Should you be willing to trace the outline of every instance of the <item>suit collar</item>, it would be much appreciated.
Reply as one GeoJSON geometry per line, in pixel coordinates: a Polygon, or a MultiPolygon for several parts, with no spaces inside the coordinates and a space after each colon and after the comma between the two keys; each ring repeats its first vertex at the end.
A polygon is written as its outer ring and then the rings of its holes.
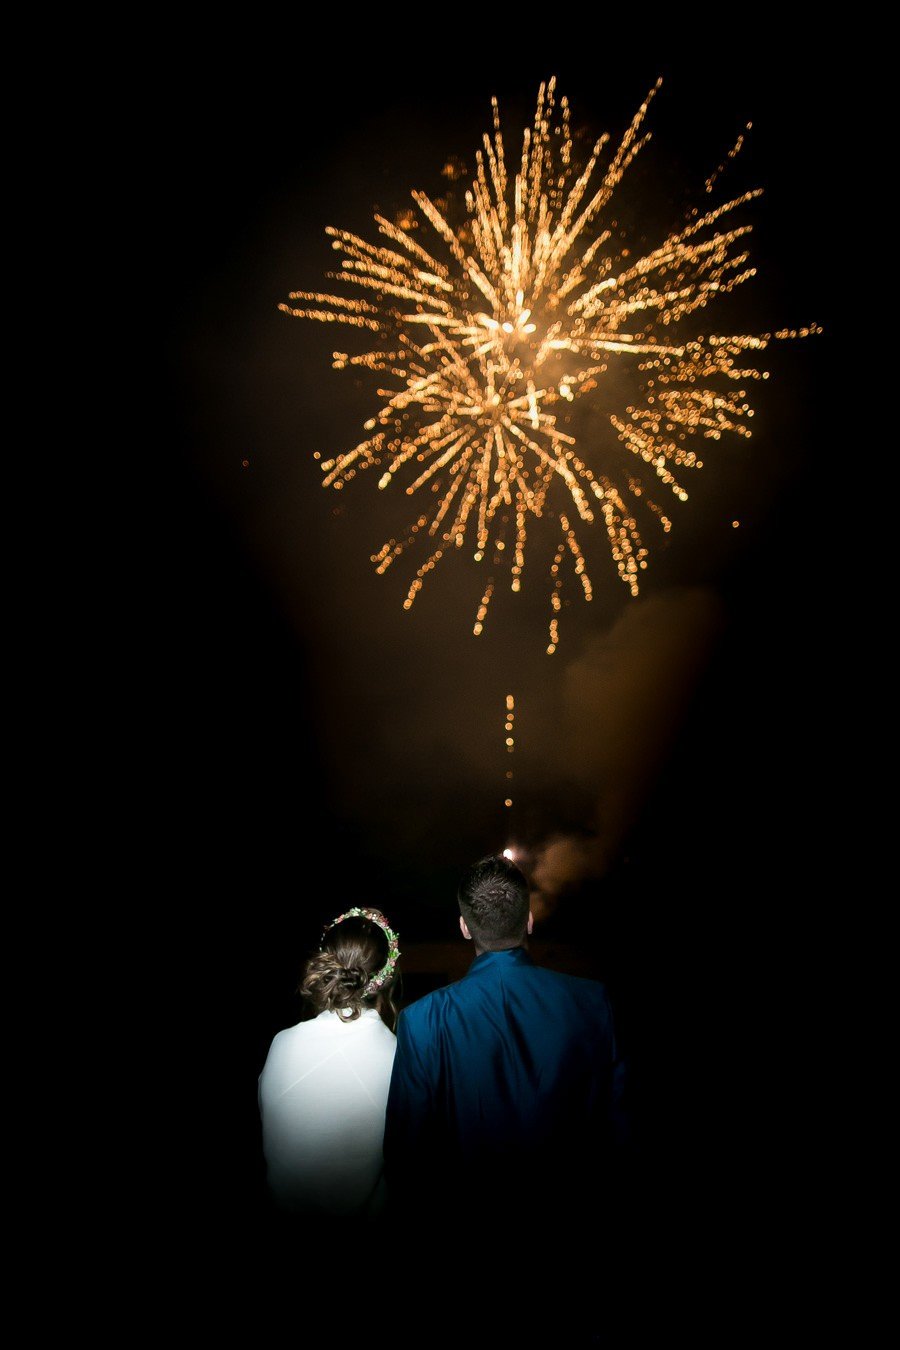
{"type": "Polygon", "coordinates": [[[526,948],[520,946],[499,951],[485,952],[475,957],[466,975],[480,974],[492,969],[499,969],[515,965],[528,965],[533,964],[533,960],[526,948]]]}

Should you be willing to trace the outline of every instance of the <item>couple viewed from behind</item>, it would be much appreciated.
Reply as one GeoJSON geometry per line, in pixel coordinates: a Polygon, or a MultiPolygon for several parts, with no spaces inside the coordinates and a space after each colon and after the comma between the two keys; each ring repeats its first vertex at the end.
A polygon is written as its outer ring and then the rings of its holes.
{"type": "Polygon", "coordinates": [[[449,1274],[489,1270],[491,1286],[508,1290],[501,1328],[537,1331],[541,1321],[526,1296],[543,1285],[540,1303],[549,1329],[589,1334],[589,1289],[608,1259],[609,1213],[616,1182],[615,1158],[624,1136],[622,1068],[604,984],[537,966],[527,950],[533,923],[526,877],[506,856],[490,856],[471,866],[462,877],[457,895],[462,936],[473,943],[474,958],[466,976],[411,1003],[396,1014],[398,939],[379,910],[352,908],[325,928],[320,951],[309,961],[300,989],[316,1015],[274,1037],[258,1086],[268,1186],[277,1206],[307,1229],[363,1235],[378,1231],[384,1220],[404,1249],[404,1267],[420,1284],[441,1286],[449,1274]],[[565,1278],[565,1309],[558,1303],[565,1278]]]}

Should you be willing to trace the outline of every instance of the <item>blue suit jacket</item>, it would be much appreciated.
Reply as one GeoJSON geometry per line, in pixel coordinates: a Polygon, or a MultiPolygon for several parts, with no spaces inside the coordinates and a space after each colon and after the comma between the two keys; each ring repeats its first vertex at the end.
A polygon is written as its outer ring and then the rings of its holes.
{"type": "Polygon", "coordinates": [[[622,1135],[622,1076],[608,997],[602,983],[537,967],[524,947],[479,955],[464,978],[405,1007],[397,1025],[397,1046],[387,1106],[384,1148],[388,1189],[400,1208],[459,1206],[461,1187],[487,1189],[497,1207],[511,1216],[523,1207],[530,1216],[563,1217],[576,1191],[585,1204],[605,1183],[610,1153],[622,1135]]]}

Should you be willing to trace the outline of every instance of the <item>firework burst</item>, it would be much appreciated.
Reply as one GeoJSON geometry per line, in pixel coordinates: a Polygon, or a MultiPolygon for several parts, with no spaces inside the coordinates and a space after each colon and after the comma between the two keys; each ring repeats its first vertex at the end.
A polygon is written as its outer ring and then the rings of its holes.
{"type": "MultiPolygon", "coordinates": [[[[806,336],[813,328],[757,335],[712,333],[698,322],[705,308],[755,275],[746,246],[751,225],[737,222],[736,212],[761,194],[755,189],[691,214],[656,246],[633,250],[624,245],[611,217],[611,202],[624,174],[650,137],[642,130],[657,84],[637,112],[615,152],[604,134],[587,155],[579,155],[568,103],[552,80],[540,87],[535,116],[514,162],[508,160],[495,99],[492,135],[485,134],[458,222],[448,203],[414,190],[413,206],[395,220],[374,216],[383,242],[375,244],[344,230],[328,228],[342,268],[329,276],[349,284],[348,295],[297,291],[279,308],[293,316],[349,326],[369,339],[362,353],[334,352],[334,368],[364,368],[377,379],[380,404],[356,447],[322,462],[324,485],[342,489],[359,471],[378,466],[381,490],[400,481],[407,495],[428,494],[428,504],[400,539],[389,539],[371,559],[382,574],[413,544],[425,540],[428,551],[408,589],[403,606],[411,607],[428,574],[447,553],[473,545],[474,560],[490,567],[473,632],[481,633],[500,571],[508,571],[512,591],[522,588],[528,527],[534,517],[554,520],[559,539],[551,571],[548,652],[557,648],[563,562],[569,559],[588,601],[593,592],[577,530],[602,522],[618,575],[635,596],[648,555],[635,512],[650,513],[667,533],[672,519],[649,492],[654,482],[676,501],[686,502],[685,477],[702,466],[701,447],[727,435],[750,436],[747,384],[767,377],[754,363],[773,338],[806,336]],[[572,406],[583,401],[600,415],[579,445],[572,430],[572,406]],[[632,395],[622,397],[621,367],[627,367],[632,395]]],[[[704,186],[710,195],[722,170],[741,148],[742,137],[704,186]]],[[[453,180],[460,170],[452,161],[444,171],[453,180]]]]}

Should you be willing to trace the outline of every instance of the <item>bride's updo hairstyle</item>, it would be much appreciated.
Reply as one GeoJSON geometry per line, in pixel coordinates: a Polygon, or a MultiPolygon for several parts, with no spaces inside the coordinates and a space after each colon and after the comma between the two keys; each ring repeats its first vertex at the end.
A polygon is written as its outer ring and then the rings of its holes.
{"type": "Polygon", "coordinates": [[[318,952],[309,961],[299,991],[315,1012],[334,1011],[345,1021],[357,1020],[363,1010],[374,1007],[390,1030],[394,1031],[398,1012],[395,997],[398,975],[396,967],[400,954],[397,934],[392,931],[380,910],[355,907],[326,925],[318,952]]]}

